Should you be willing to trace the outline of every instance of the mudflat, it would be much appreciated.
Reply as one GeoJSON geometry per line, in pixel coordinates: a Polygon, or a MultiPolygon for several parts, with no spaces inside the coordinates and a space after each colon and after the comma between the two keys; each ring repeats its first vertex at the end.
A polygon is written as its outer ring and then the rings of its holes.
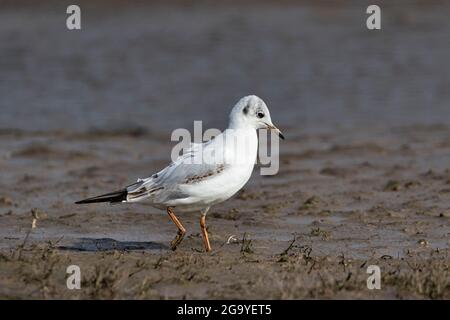
{"type": "Polygon", "coordinates": [[[212,209],[206,218],[214,251],[210,254],[203,253],[198,214],[180,215],[188,231],[186,239],[174,253],[168,247],[177,230],[166,214],[145,204],[75,206],[72,201],[131,182],[130,176],[156,171],[165,161],[145,157],[150,154],[168,155],[166,140],[146,135],[121,134],[70,136],[3,133],[0,139],[3,149],[15,150],[1,160],[8,183],[2,180],[1,193],[0,257],[1,287],[0,296],[4,298],[255,298],[449,298],[448,271],[450,173],[445,162],[450,151],[448,140],[450,129],[446,127],[413,127],[379,135],[375,138],[355,137],[354,131],[325,135],[289,134],[291,138],[282,144],[279,173],[274,176],[259,176],[257,167],[251,180],[236,197],[212,209]],[[68,290],[66,286],[66,267],[72,264],[80,266],[82,273],[82,290],[68,290]],[[382,290],[368,290],[366,286],[368,265],[379,265],[382,271],[382,290]],[[32,221],[37,217],[35,229],[31,229],[32,221]]]}
{"type": "Polygon", "coordinates": [[[324,3],[278,3],[268,1],[257,7],[230,2],[219,9],[209,4],[169,6],[162,4],[127,6],[114,2],[114,14],[99,3],[83,6],[83,29],[79,34],[66,31],[56,1],[36,8],[32,3],[6,6],[0,15],[0,47],[2,51],[0,138],[0,298],[79,298],[200,299],[405,298],[449,299],[450,173],[450,129],[448,45],[449,20],[440,4],[409,1],[407,7],[388,5],[383,26],[388,30],[370,35],[362,22],[365,12],[357,2],[332,8],[324,3]],[[204,254],[197,214],[179,215],[187,230],[186,238],[174,253],[168,247],[177,230],[166,214],[145,203],[125,205],[73,205],[76,200],[114,190],[160,170],[170,162],[170,132],[178,127],[191,128],[193,120],[204,120],[204,128],[225,126],[227,114],[240,95],[257,94],[268,103],[274,123],[285,133],[286,139],[280,143],[280,169],[276,176],[261,176],[257,165],[249,183],[235,197],[211,209],[206,218],[213,251],[204,254]],[[69,290],[66,285],[68,265],[79,265],[82,279],[81,290],[69,290]],[[367,267],[374,264],[381,268],[381,290],[367,289],[367,267]]]}

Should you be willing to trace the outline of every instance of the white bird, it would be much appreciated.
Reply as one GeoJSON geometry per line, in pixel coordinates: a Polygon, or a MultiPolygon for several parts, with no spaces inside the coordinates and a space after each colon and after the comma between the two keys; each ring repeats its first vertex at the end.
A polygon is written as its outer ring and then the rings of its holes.
{"type": "Polygon", "coordinates": [[[248,181],[252,173],[257,156],[258,140],[256,130],[264,128],[275,130],[282,139],[284,138],[280,131],[273,125],[269,111],[263,100],[256,96],[250,95],[240,99],[230,112],[228,128],[213,139],[204,143],[195,143],[172,163],[161,171],[147,178],[137,180],[137,182],[121,190],[82,200],[75,203],[78,204],[105,202],[115,203],[122,202],[129,203],[147,200],[152,206],[161,209],[165,209],[179,230],[175,238],[171,243],[171,249],[175,250],[182,240],[186,231],[179,219],[175,216],[174,208],[183,212],[190,211],[197,211],[201,212],[200,223],[204,245],[207,252],[211,251],[211,248],[206,227],[205,217],[210,207],[228,199],[238,192],[248,181]]]}

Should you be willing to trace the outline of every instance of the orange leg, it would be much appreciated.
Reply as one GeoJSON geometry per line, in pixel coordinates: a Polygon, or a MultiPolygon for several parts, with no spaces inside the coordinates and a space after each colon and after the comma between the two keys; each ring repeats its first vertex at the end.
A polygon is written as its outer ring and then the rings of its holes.
{"type": "Polygon", "coordinates": [[[171,243],[171,248],[172,250],[176,250],[177,246],[180,244],[183,239],[186,232],[186,230],[184,227],[175,215],[172,208],[168,206],[167,211],[167,212],[169,216],[176,226],[177,226],[178,230],[177,234],[173,241],[171,243]]]}
{"type": "Polygon", "coordinates": [[[200,224],[203,237],[203,238],[205,249],[208,252],[212,251],[211,250],[211,246],[209,240],[208,234],[206,228],[206,216],[204,215],[202,215],[200,219],[200,224]]]}

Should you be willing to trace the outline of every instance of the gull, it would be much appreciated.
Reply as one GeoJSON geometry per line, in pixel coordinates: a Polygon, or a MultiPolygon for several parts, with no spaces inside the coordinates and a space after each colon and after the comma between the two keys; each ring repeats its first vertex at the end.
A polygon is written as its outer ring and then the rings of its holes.
{"type": "Polygon", "coordinates": [[[211,247],[206,226],[206,214],[212,206],[228,199],[238,192],[248,181],[252,173],[257,156],[258,142],[257,129],[267,129],[275,131],[281,139],[285,139],[280,130],[273,125],[268,108],[262,99],[254,95],[242,97],[230,111],[228,128],[213,139],[203,143],[192,143],[178,158],[165,168],[147,178],[139,179],[134,183],[120,190],[74,202],[78,204],[83,204],[104,202],[115,203],[132,203],[142,201],[147,201],[155,208],[166,210],[170,218],[179,230],[171,243],[171,249],[175,250],[182,240],[187,230],[175,214],[175,210],[182,212],[191,212],[196,211],[200,213],[200,224],[203,241],[206,252],[211,252],[211,247]]]}

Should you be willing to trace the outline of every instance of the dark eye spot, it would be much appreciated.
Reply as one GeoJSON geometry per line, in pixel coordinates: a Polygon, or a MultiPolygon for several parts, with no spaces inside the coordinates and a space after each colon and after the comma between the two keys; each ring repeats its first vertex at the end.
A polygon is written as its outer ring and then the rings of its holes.
{"type": "Polygon", "coordinates": [[[249,106],[248,105],[243,109],[243,113],[246,115],[248,112],[249,106]]]}
{"type": "Polygon", "coordinates": [[[264,117],[264,113],[260,112],[258,112],[257,115],[258,118],[263,118],[264,117]]]}

